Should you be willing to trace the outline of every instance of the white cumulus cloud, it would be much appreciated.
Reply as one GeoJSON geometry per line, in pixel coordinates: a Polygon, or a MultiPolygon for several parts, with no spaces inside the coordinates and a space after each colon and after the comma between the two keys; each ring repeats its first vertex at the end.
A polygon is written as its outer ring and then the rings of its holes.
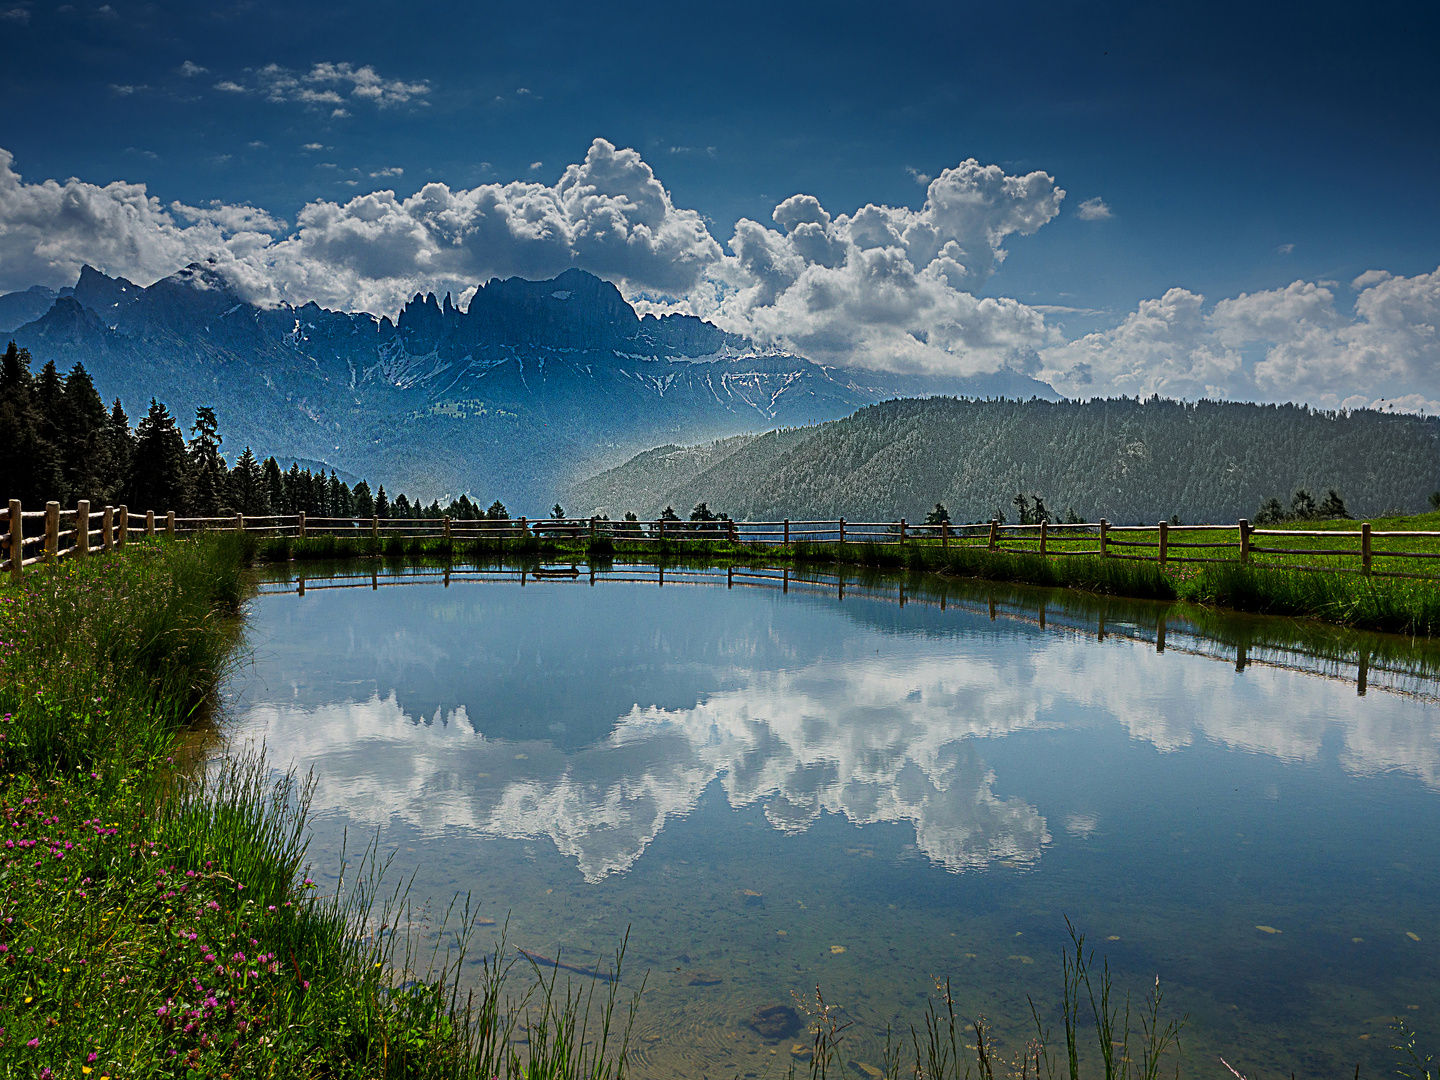
{"type": "Polygon", "coordinates": [[[1440,271],[1403,278],[1379,271],[1366,272],[1352,282],[1353,310],[1348,312],[1331,283],[1296,281],[1285,287],[1223,299],[1208,308],[1203,297],[1178,287],[1158,299],[1144,301],[1117,326],[1041,352],[1044,377],[1063,392],[1086,396],[1125,394],[1305,401],[1327,407],[1385,406],[1410,411],[1433,410],[1440,391],[1440,271]]]}
{"type": "Polygon", "coordinates": [[[719,287],[691,300],[692,309],[730,328],[825,360],[899,370],[991,371],[1003,365],[1025,370],[1037,366],[1035,348],[1055,340],[1041,313],[1010,299],[975,296],[1007,254],[1002,243],[1013,234],[1030,235],[1056,216],[1066,193],[1043,171],[1016,177],[971,159],[930,179],[921,209],[869,204],[849,214],[832,215],[813,195],[797,194],[778,205],[771,216],[776,228],[742,218],[729,243],[732,254],[712,275],[719,287]]]}
{"type": "MultiPolygon", "coordinates": [[[[1126,394],[1309,401],[1319,406],[1435,410],[1440,391],[1440,270],[1407,278],[1375,269],[1350,282],[1306,281],[1211,302],[1180,286],[1143,302],[1110,328],[1068,342],[1045,317],[1072,312],[982,294],[1014,237],[1032,234],[1058,215],[1065,193],[1046,172],[1015,175],[970,159],[930,179],[920,208],[869,205],[835,214],[810,194],[795,194],[775,207],[767,223],[742,218],[722,245],[697,211],[678,206],[640,153],[598,139],[552,183],[524,179],[460,189],[429,181],[410,194],[385,189],[309,203],[290,221],[247,205],[161,203],[143,184],[48,180],[28,184],[0,149],[0,291],[71,284],[84,262],[144,284],[195,261],[210,261],[257,304],[316,301],[331,307],[391,314],[418,290],[448,290],[461,297],[492,276],[544,279],[576,266],[613,281],[641,310],[693,312],[759,342],[839,364],[966,374],[1008,368],[1041,377],[1063,392],[1081,397],[1126,394]]],[[[376,83],[344,65],[330,65],[308,87],[349,93],[376,83]]],[[[371,174],[393,182],[404,174],[393,166],[371,174]]]]}
{"type": "Polygon", "coordinates": [[[1078,206],[1077,214],[1083,220],[1090,221],[1107,220],[1113,216],[1110,208],[1100,197],[1094,197],[1083,201],[1078,206]]]}

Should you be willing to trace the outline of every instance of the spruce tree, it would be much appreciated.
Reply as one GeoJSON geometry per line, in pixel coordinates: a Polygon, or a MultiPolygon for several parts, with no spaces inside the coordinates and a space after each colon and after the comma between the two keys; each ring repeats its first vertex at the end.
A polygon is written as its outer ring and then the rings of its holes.
{"type": "Polygon", "coordinates": [[[127,492],[135,510],[152,510],[159,514],[188,505],[188,459],[184,437],[165,406],[152,397],[147,415],[141,420],[136,433],[134,460],[127,492]]]}
{"type": "Polygon", "coordinates": [[[308,478],[308,470],[303,478],[297,462],[292,461],[290,469],[284,474],[282,503],[284,508],[282,512],[288,515],[293,515],[303,512],[308,512],[308,485],[302,490],[302,486],[308,478]]]}
{"type": "Polygon", "coordinates": [[[339,481],[336,473],[332,469],[328,482],[328,490],[329,512],[331,516],[340,517],[345,517],[351,514],[349,491],[346,485],[339,481]]]}
{"type": "Polygon", "coordinates": [[[390,505],[383,484],[379,486],[375,501],[373,515],[383,520],[390,518],[390,505]]]}
{"type": "Polygon", "coordinates": [[[502,502],[497,499],[488,509],[485,516],[488,520],[506,521],[510,520],[509,514],[507,509],[502,502]]]}
{"type": "Polygon", "coordinates": [[[119,398],[115,398],[107,422],[108,449],[105,474],[106,502],[117,505],[128,500],[128,488],[135,452],[135,436],[130,427],[128,417],[119,398]]]}
{"type": "Polygon", "coordinates": [[[237,511],[248,516],[265,516],[271,513],[264,471],[248,445],[230,472],[229,487],[229,503],[237,511]]]}
{"type": "Polygon", "coordinates": [[[189,446],[189,502],[191,513],[208,517],[229,515],[229,474],[220,452],[222,439],[218,432],[218,422],[212,407],[202,406],[197,408],[189,446]]]}
{"type": "Polygon", "coordinates": [[[367,482],[362,479],[354,487],[351,498],[351,513],[360,517],[372,517],[375,513],[375,502],[367,482]]]}
{"type": "Polygon", "coordinates": [[[107,480],[110,470],[110,435],[109,416],[101,399],[83,365],[77,363],[65,380],[61,409],[60,429],[64,436],[59,443],[67,488],[72,499],[88,499],[95,508],[103,505],[110,493],[107,480]]]}
{"type": "Polygon", "coordinates": [[[34,378],[30,371],[30,354],[12,341],[0,361],[0,498],[18,498],[33,507],[58,496],[56,490],[63,481],[58,456],[53,446],[40,436],[40,422],[33,396],[34,378]]]}
{"type": "Polygon", "coordinates": [[[267,500],[272,514],[285,514],[290,512],[284,508],[284,486],[282,472],[274,456],[269,456],[262,465],[267,500]]]}
{"type": "Polygon", "coordinates": [[[65,478],[63,443],[64,384],[53,361],[49,361],[34,380],[32,390],[37,437],[48,449],[45,465],[47,490],[39,495],[42,500],[57,500],[63,504],[69,503],[70,491],[65,478]]]}

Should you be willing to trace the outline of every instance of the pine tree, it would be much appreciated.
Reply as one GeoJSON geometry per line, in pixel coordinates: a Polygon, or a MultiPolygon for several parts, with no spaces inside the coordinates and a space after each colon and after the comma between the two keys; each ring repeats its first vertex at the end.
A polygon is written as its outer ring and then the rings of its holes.
{"type": "Polygon", "coordinates": [[[57,497],[56,490],[63,482],[58,455],[54,447],[40,436],[40,421],[34,401],[34,378],[30,371],[30,354],[12,341],[0,361],[0,498],[17,498],[33,506],[57,497]]]}
{"type": "Polygon", "coordinates": [[[229,474],[220,452],[222,439],[218,432],[218,422],[212,407],[202,406],[196,409],[196,418],[191,430],[192,437],[188,448],[189,460],[189,504],[191,512],[197,515],[210,517],[229,514],[229,474]]]}
{"type": "Polygon", "coordinates": [[[272,514],[279,514],[288,513],[284,509],[284,487],[283,476],[277,461],[273,455],[265,460],[262,466],[266,496],[272,514]]]}
{"type": "Polygon", "coordinates": [[[239,513],[249,516],[265,516],[272,513],[269,501],[264,469],[256,459],[251,449],[247,446],[230,472],[229,485],[229,503],[239,513]]]}
{"type": "Polygon", "coordinates": [[[70,501],[70,490],[65,478],[63,443],[64,384],[53,361],[49,361],[34,380],[31,393],[33,402],[37,439],[49,449],[44,465],[48,490],[39,494],[40,500],[57,500],[64,505],[70,501]]]}
{"type": "Polygon", "coordinates": [[[119,398],[115,398],[107,422],[107,453],[105,481],[107,503],[118,505],[128,499],[128,485],[130,480],[135,450],[135,435],[130,429],[128,417],[119,398]]]}
{"type": "Polygon", "coordinates": [[[339,480],[337,474],[332,470],[328,481],[327,490],[330,516],[345,517],[351,515],[350,494],[348,487],[339,480]]]}
{"type": "Polygon", "coordinates": [[[188,502],[188,459],[183,435],[165,406],[152,397],[147,415],[141,420],[136,433],[134,460],[128,487],[129,497],[137,510],[152,510],[159,514],[186,506],[188,502]]]}
{"type": "Polygon", "coordinates": [[[390,516],[390,505],[383,484],[379,486],[375,501],[373,516],[383,519],[388,519],[390,516]]]}
{"type": "Polygon", "coordinates": [[[302,491],[303,478],[297,462],[292,461],[290,469],[284,474],[282,487],[283,491],[282,497],[283,513],[293,515],[303,512],[308,512],[308,491],[302,491]]]}
{"type": "Polygon", "coordinates": [[[59,428],[65,438],[59,443],[67,490],[73,499],[86,499],[96,506],[103,505],[107,494],[105,478],[109,468],[109,420],[104,404],[83,365],[77,364],[65,379],[59,428]]]}
{"type": "Polygon", "coordinates": [[[502,502],[497,499],[488,509],[485,516],[490,520],[506,521],[510,520],[509,514],[507,509],[502,502]]]}
{"type": "Polygon", "coordinates": [[[947,510],[942,503],[937,502],[933,510],[928,513],[924,523],[932,526],[937,525],[948,524],[951,520],[947,510]]]}
{"type": "Polygon", "coordinates": [[[1330,488],[1318,508],[1319,516],[1325,519],[1349,519],[1351,516],[1348,511],[1343,499],[1334,488],[1330,488]]]}
{"type": "Polygon", "coordinates": [[[355,486],[352,492],[350,512],[359,517],[371,517],[375,515],[375,501],[367,483],[362,478],[355,486]]]}
{"type": "Polygon", "coordinates": [[[1313,497],[1307,489],[1299,488],[1292,494],[1290,517],[1297,520],[1315,520],[1318,515],[1318,507],[1313,497]]]}

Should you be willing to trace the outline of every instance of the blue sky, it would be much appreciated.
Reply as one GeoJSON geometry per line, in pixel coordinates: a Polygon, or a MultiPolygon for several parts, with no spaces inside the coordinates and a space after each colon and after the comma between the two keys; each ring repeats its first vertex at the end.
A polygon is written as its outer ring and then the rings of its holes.
{"type": "MultiPolygon", "coordinates": [[[[552,185],[600,139],[638,153],[678,208],[696,213],[727,259],[738,219],[777,229],[771,212],[790,195],[811,194],[832,218],[871,204],[922,211],[929,179],[971,158],[1016,177],[1043,171],[1065,195],[1038,226],[1013,229],[992,243],[994,264],[950,284],[968,296],[1018,301],[1046,323],[946,336],[942,322],[989,317],[971,305],[913,321],[908,353],[884,333],[829,324],[786,330],[798,300],[714,302],[714,294],[755,284],[737,269],[701,290],[612,265],[628,295],[672,302],[832,359],[883,366],[1028,366],[1077,393],[1092,388],[1356,403],[1357,396],[1404,398],[1421,408],[1440,396],[1423,329],[1434,308],[1440,250],[1440,69],[1433,61],[1440,18],[1429,5],[1145,5],[1011,4],[453,5],[408,8],[364,3],[57,3],[0,0],[0,142],[25,185],[76,177],[88,184],[141,183],[162,203],[263,207],[278,238],[297,229],[302,208],[390,187],[402,201],[433,179],[456,191],[522,179],[552,185]],[[1188,294],[1156,309],[1170,339],[1168,359],[1138,350],[1136,325],[1175,288],[1188,294]],[[1406,307],[1376,341],[1376,318],[1354,307],[1372,285],[1374,310],[1406,307]],[[1243,311],[1213,308],[1244,293],[1253,301],[1243,311]],[[1319,370],[1328,348],[1340,380],[1319,370]],[[1309,301],[1287,286],[1311,285],[1309,301]]],[[[0,288],[63,275],[89,240],[47,263],[0,247],[0,288]]],[[[309,270],[280,287],[288,300],[311,288],[322,302],[383,307],[395,289],[323,287],[309,270]]],[[[436,270],[434,284],[459,286],[467,269],[512,264],[481,259],[436,270]]],[[[425,276],[410,268],[370,275],[411,285],[425,276]]],[[[125,242],[96,248],[121,273],[125,242]]],[[[137,280],[161,264],[131,259],[137,280]]]]}

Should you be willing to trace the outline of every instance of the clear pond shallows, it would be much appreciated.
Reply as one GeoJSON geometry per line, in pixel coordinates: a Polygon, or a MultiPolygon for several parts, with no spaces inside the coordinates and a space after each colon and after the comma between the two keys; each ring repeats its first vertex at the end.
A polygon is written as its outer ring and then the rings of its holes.
{"type": "Polygon", "coordinates": [[[1158,973],[1174,1011],[1187,1013],[1185,1072],[1211,1075],[1221,1054],[1244,1073],[1383,1074],[1393,1068],[1391,1017],[1440,1038],[1440,687],[1436,652],[1391,638],[1006,586],[828,572],[664,569],[618,565],[555,578],[513,568],[356,570],[283,572],[263,578],[249,617],[250,659],[227,683],[228,736],[266,746],[272,764],[316,772],[312,854],[320,881],[370,836],[439,912],[456,892],[471,894],[482,916],[481,947],[508,921],[511,944],[583,968],[606,958],[631,927],[625,984],[649,972],[633,1060],[636,1076],[781,1076],[796,1039],[751,1021],[820,987],[850,1021],[843,1058],[878,1065],[886,1025],[906,1032],[939,980],[950,978],[963,1014],[987,1016],[1010,1054],[1033,1035],[1027,993],[1046,1009],[1058,997],[1066,915],[1089,936],[1138,1003],[1158,973]]]}

